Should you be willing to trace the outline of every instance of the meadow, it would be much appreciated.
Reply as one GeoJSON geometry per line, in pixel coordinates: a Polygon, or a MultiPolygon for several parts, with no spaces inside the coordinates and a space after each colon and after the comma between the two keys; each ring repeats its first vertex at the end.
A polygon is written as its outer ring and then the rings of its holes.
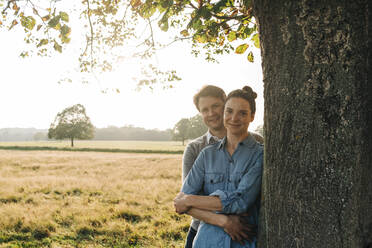
{"type": "Polygon", "coordinates": [[[184,241],[190,220],[188,216],[176,214],[173,209],[173,198],[179,190],[181,185],[181,165],[182,155],[176,154],[107,153],[103,152],[38,151],[0,150],[0,247],[183,247],[184,241]]]}

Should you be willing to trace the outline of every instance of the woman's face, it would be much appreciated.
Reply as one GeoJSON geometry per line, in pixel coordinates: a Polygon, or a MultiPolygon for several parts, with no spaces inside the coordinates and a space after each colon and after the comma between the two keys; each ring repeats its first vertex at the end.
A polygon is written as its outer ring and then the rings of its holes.
{"type": "Polygon", "coordinates": [[[239,135],[244,135],[247,133],[249,125],[254,119],[254,114],[251,113],[250,105],[248,101],[242,98],[238,97],[233,97],[228,100],[225,105],[224,114],[224,125],[226,128],[228,134],[239,135]]]}

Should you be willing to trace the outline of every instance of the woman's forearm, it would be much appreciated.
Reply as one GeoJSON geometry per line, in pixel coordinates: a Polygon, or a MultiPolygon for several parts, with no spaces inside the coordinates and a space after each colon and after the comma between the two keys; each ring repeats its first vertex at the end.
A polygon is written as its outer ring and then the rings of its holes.
{"type": "Polygon", "coordinates": [[[185,213],[206,223],[224,228],[228,220],[228,217],[225,215],[221,214],[217,214],[213,212],[208,210],[204,210],[196,208],[192,208],[185,213]]]}
{"type": "Polygon", "coordinates": [[[220,198],[215,196],[209,196],[191,195],[185,195],[185,203],[188,207],[193,208],[212,211],[222,211],[222,204],[220,198]]]}

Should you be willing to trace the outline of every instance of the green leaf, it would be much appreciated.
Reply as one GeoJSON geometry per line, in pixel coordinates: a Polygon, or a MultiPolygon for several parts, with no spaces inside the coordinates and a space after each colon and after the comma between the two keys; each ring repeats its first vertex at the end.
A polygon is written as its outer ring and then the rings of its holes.
{"type": "Polygon", "coordinates": [[[183,30],[180,32],[182,36],[186,37],[189,36],[189,32],[187,30],[183,30]]]}
{"type": "Polygon", "coordinates": [[[254,40],[254,45],[256,48],[260,48],[259,35],[257,32],[251,39],[253,42],[254,40]]]}
{"type": "Polygon", "coordinates": [[[166,9],[172,6],[173,4],[173,0],[162,0],[160,4],[162,8],[166,9]]]}
{"type": "Polygon", "coordinates": [[[235,51],[235,53],[239,54],[243,54],[247,49],[249,46],[249,45],[245,43],[246,44],[242,44],[237,47],[235,51]]]}
{"type": "Polygon", "coordinates": [[[59,16],[60,16],[62,21],[69,22],[69,15],[65,12],[60,12],[59,16]]]}
{"type": "Polygon", "coordinates": [[[23,16],[21,19],[21,25],[26,28],[26,29],[31,30],[33,29],[36,23],[36,20],[31,16],[26,16],[28,17],[23,16]]]}
{"type": "Polygon", "coordinates": [[[166,31],[164,32],[168,31],[169,26],[168,19],[168,10],[159,21],[158,24],[158,25],[162,31],[166,31]]]}
{"type": "Polygon", "coordinates": [[[50,20],[49,21],[48,23],[49,27],[55,28],[57,25],[58,23],[59,25],[60,17],[59,15],[58,15],[54,17],[50,20]]]}
{"type": "Polygon", "coordinates": [[[62,36],[66,36],[66,37],[70,35],[71,31],[71,28],[66,25],[63,25],[60,30],[60,32],[62,36]]]}
{"type": "Polygon", "coordinates": [[[227,37],[228,41],[231,42],[235,40],[236,40],[237,36],[236,38],[236,32],[235,31],[231,31],[231,33],[230,31],[227,37]]]}
{"type": "Polygon", "coordinates": [[[158,26],[159,24],[160,29],[165,32],[167,32],[169,27],[168,20],[164,21],[159,21],[158,26]]]}
{"type": "Polygon", "coordinates": [[[57,43],[58,42],[54,42],[54,49],[59,52],[62,53],[62,46],[57,43]]]}
{"type": "Polygon", "coordinates": [[[62,42],[65,43],[69,43],[71,39],[65,36],[62,36],[61,39],[62,42]]]}
{"type": "Polygon", "coordinates": [[[200,43],[206,43],[208,41],[208,37],[204,34],[198,34],[194,36],[194,40],[200,43]]]}
{"type": "Polygon", "coordinates": [[[139,12],[142,17],[145,18],[150,18],[156,11],[156,6],[151,4],[144,4],[141,8],[139,12]]]}
{"type": "Polygon", "coordinates": [[[54,29],[59,30],[61,29],[61,23],[58,23],[54,28],[54,29]]]}
{"type": "Polygon", "coordinates": [[[195,19],[192,23],[191,28],[195,30],[199,30],[202,26],[202,23],[200,19],[195,19]]]}
{"type": "Polygon", "coordinates": [[[212,17],[211,11],[205,6],[203,6],[199,11],[199,15],[205,19],[208,20],[212,17]]]}
{"type": "Polygon", "coordinates": [[[38,47],[48,44],[49,40],[48,42],[48,39],[42,39],[37,46],[38,47]]]}
{"type": "Polygon", "coordinates": [[[249,52],[248,56],[247,57],[248,61],[253,63],[254,61],[254,57],[252,52],[249,52]]]}

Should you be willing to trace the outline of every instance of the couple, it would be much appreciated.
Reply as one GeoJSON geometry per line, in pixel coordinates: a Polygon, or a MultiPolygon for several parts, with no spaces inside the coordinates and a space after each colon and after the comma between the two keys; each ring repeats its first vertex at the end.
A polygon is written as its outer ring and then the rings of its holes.
{"type": "Polygon", "coordinates": [[[256,239],[254,230],[258,223],[259,198],[261,186],[263,147],[256,140],[262,142],[262,138],[256,134],[254,138],[248,131],[248,126],[254,119],[256,93],[248,86],[231,92],[227,97],[221,88],[209,85],[202,88],[194,97],[194,103],[201,114],[205,123],[209,129],[206,134],[189,143],[184,153],[183,162],[183,185],[180,193],[176,196],[174,203],[177,213],[181,214],[185,213],[194,217],[187,237],[186,248],[191,247],[256,247],[256,239]],[[200,225],[197,219],[201,220],[200,225]]]}

